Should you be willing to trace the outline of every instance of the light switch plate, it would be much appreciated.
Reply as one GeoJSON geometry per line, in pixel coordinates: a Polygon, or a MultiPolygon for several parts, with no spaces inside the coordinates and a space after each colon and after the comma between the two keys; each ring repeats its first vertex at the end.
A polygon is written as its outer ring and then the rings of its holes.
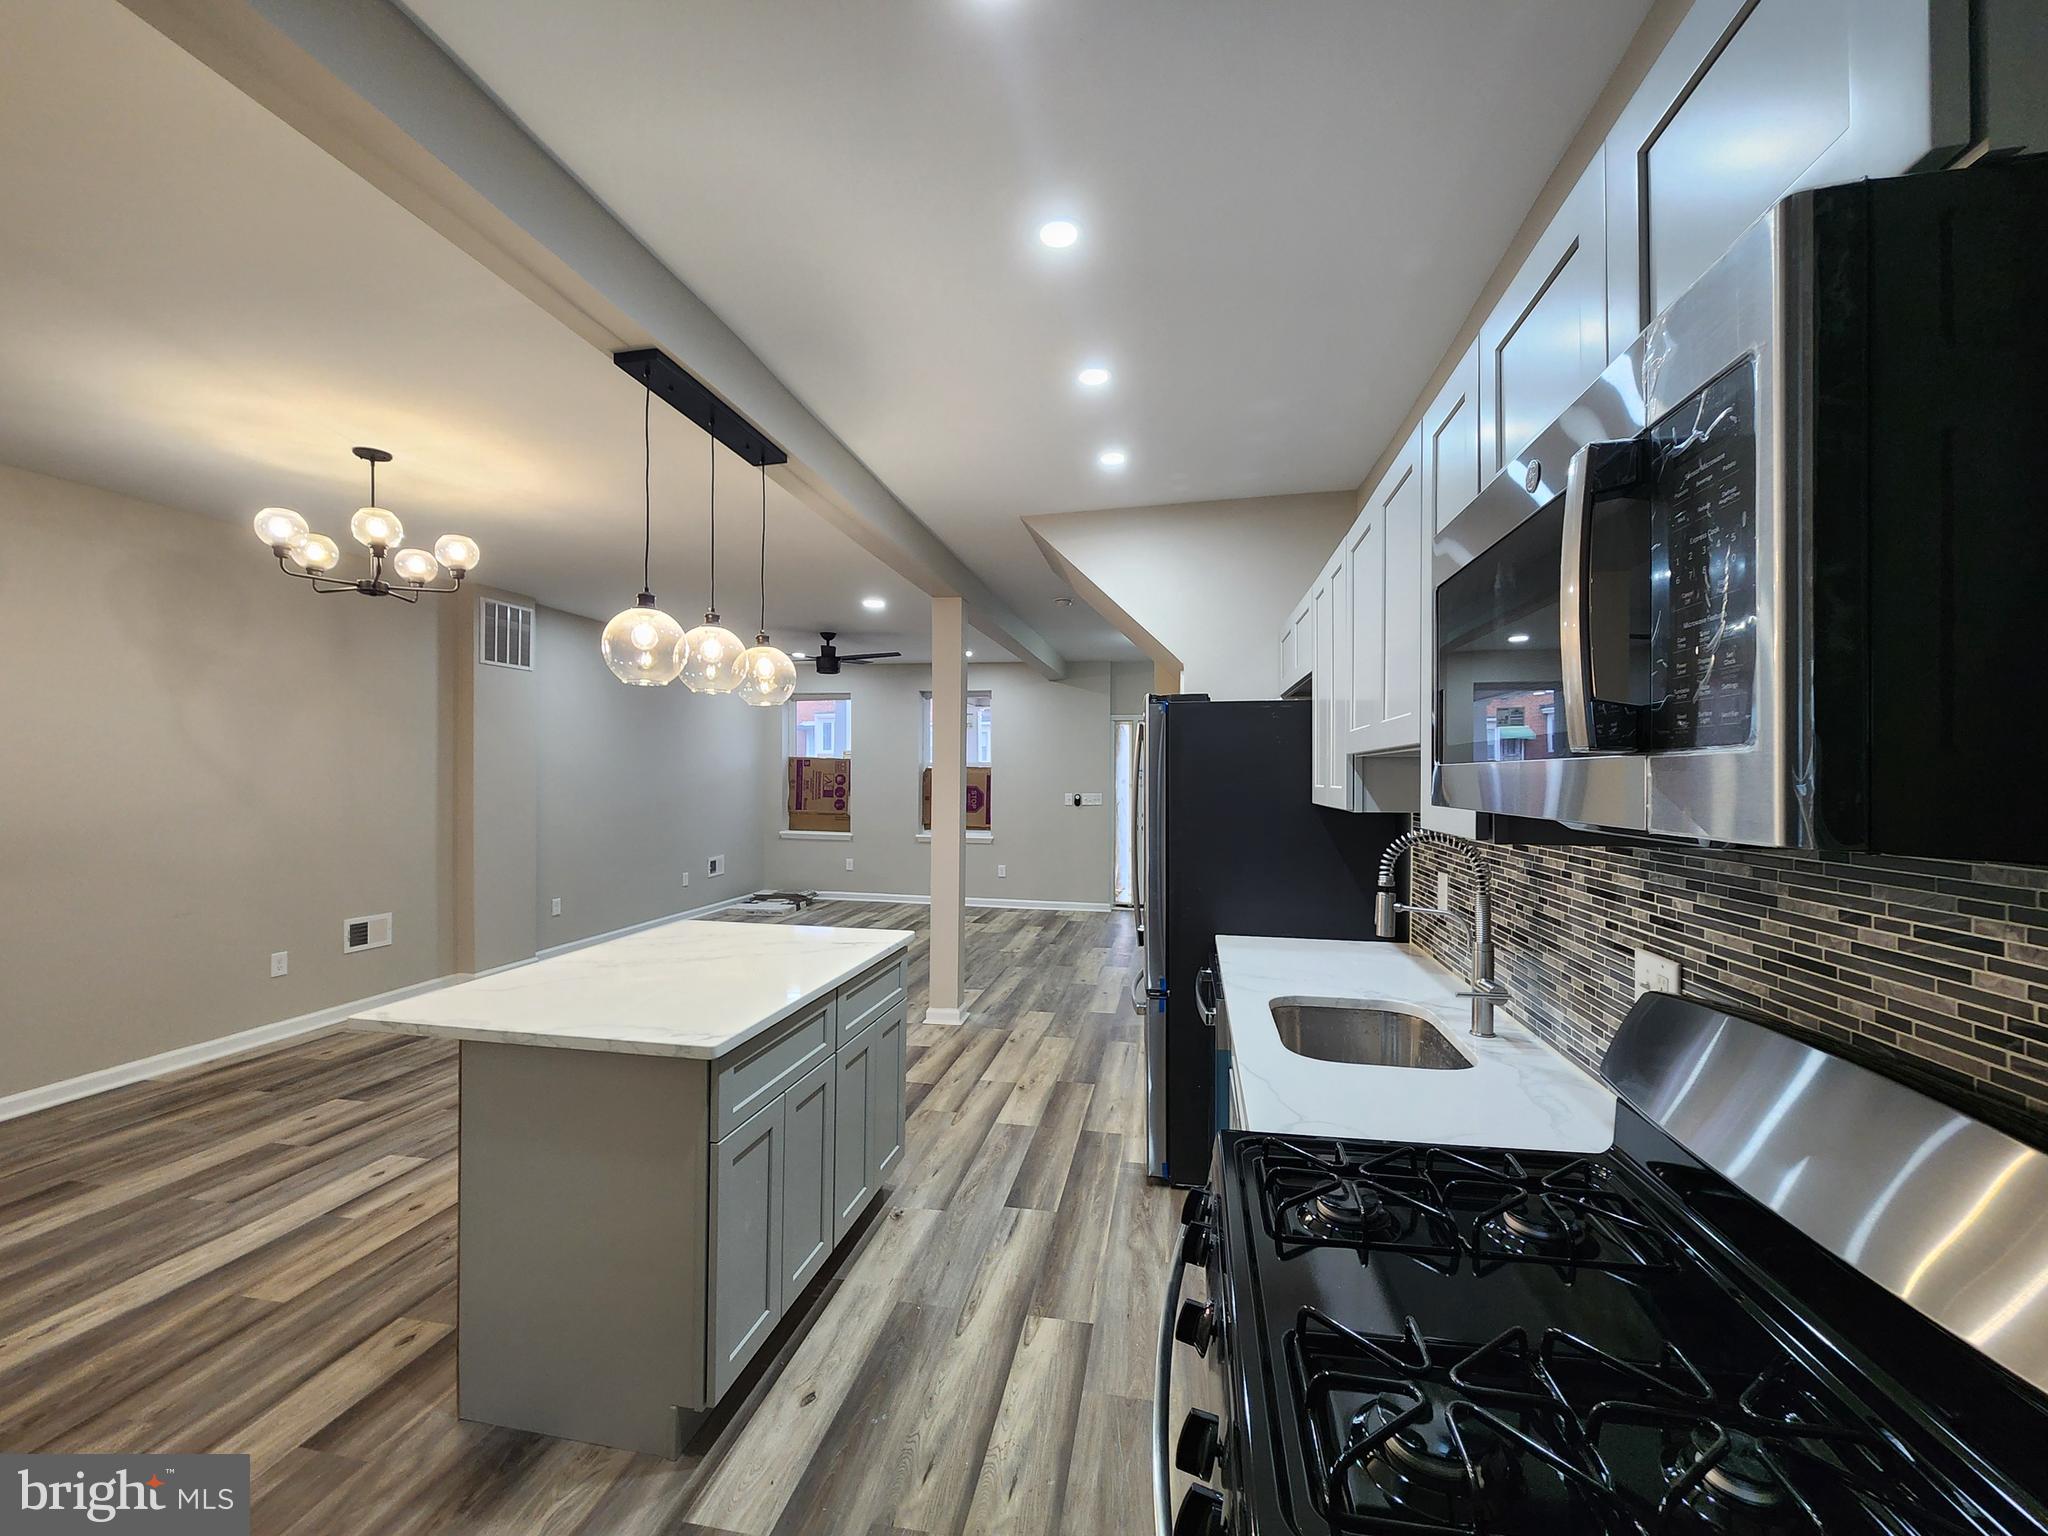
{"type": "Polygon", "coordinates": [[[556,916],[562,915],[563,906],[561,897],[556,897],[551,899],[551,915],[556,916]]]}
{"type": "Polygon", "coordinates": [[[686,870],[681,873],[681,885],[686,888],[689,886],[691,877],[689,871],[686,870]]]}
{"type": "Polygon", "coordinates": [[[1000,878],[1006,878],[1007,872],[1006,865],[1002,864],[997,864],[997,876],[1000,878]]]}
{"type": "Polygon", "coordinates": [[[270,960],[270,976],[274,978],[286,976],[288,972],[288,952],[284,951],[271,953],[270,960]]]}
{"type": "Polygon", "coordinates": [[[1634,951],[1634,991],[1637,998],[1649,991],[1676,994],[1681,991],[1682,967],[1678,960],[1660,955],[1648,950],[1638,949],[1634,951]]]}
{"type": "Polygon", "coordinates": [[[844,859],[844,869],[851,872],[855,867],[853,858],[849,856],[844,859]]]}
{"type": "Polygon", "coordinates": [[[1082,795],[1081,799],[1084,806],[1099,807],[1104,803],[1102,792],[1087,792],[1082,795]]]}

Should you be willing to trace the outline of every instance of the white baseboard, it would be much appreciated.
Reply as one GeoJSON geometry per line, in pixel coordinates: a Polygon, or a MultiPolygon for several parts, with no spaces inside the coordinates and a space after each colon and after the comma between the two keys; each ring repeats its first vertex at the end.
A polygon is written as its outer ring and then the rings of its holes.
{"type": "Polygon", "coordinates": [[[924,1022],[943,1025],[962,1025],[968,1022],[970,1012],[963,1008],[944,1008],[928,1007],[924,1022]]]}
{"type": "MultiPolygon", "coordinates": [[[[1112,910],[1112,904],[1105,902],[1018,900],[1001,898],[969,897],[964,904],[971,908],[1006,909],[1106,913],[1112,910]]],[[[816,894],[820,901],[864,903],[929,905],[931,899],[927,894],[821,891],[816,894]]]]}
{"type": "MultiPolygon", "coordinates": [[[[413,984],[84,1074],[0,1097],[0,1122],[17,1117],[338,1025],[365,1011],[474,979],[470,973],[457,973],[413,984]]],[[[699,908],[665,916],[538,951],[533,958],[513,961],[475,974],[488,975],[519,968],[539,960],[665,924],[705,916],[751,899],[743,894],[699,908]]]]}
{"type": "Polygon", "coordinates": [[[441,988],[469,977],[454,976],[437,978],[230,1034],[0,1097],[0,1122],[10,1119],[270,1044],[332,1027],[361,1012],[441,988]]]}

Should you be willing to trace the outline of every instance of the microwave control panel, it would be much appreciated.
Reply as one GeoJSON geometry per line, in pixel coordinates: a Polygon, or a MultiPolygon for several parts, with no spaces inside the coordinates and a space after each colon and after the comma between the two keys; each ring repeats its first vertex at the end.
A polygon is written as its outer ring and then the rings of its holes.
{"type": "Polygon", "coordinates": [[[1651,702],[1647,744],[1654,750],[1743,746],[1753,741],[1755,728],[1757,507],[1754,364],[1746,358],[1676,408],[1648,431],[1654,464],[1651,494],[1651,702]]]}

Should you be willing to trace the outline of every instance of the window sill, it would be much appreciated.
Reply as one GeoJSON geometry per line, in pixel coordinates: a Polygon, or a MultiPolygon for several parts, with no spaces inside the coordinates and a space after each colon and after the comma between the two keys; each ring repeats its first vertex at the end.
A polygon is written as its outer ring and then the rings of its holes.
{"type": "MultiPolygon", "coordinates": [[[[965,833],[965,840],[970,843],[992,843],[995,839],[995,834],[991,831],[978,831],[970,830],[965,833]]],[[[920,831],[914,834],[915,840],[922,842],[931,842],[931,832],[920,831]]]]}
{"type": "Polygon", "coordinates": [[[783,829],[778,832],[778,837],[784,840],[850,841],[854,835],[850,832],[844,832],[783,829]]]}

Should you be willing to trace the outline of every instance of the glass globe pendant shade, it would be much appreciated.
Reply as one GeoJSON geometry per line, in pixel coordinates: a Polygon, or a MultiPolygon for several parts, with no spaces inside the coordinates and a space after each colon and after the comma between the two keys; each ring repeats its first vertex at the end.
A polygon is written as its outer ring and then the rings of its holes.
{"type": "Polygon", "coordinates": [[[680,649],[684,634],[678,621],[654,606],[652,594],[641,593],[639,605],[622,611],[607,624],[601,639],[601,650],[609,670],[623,682],[637,686],[664,686],[676,678],[682,666],[680,649]]]}
{"type": "Polygon", "coordinates": [[[734,633],[722,627],[716,612],[707,612],[704,623],[684,636],[681,678],[692,692],[722,694],[734,692],[741,685],[746,649],[734,633]]]}
{"type": "Polygon", "coordinates": [[[392,569],[401,580],[418,585],[424,585],[436,579],[440,572],[440,566],[434,556],[424,549],[406,548],[400,550],[392,559],[392,569]]]}
{"type": "Polygon", "coordinates": [[[439,564],[458,575],[464,574],[474,569],[480,561],[480,549],[474,540],[460,534],[447,534],[438,539],[432,552],[439,564]]]}
{"type": "Polygon", "coordinates": [[[782,704],[793,694],[797,681],[794,663],[789,656],[769,643],[769,636],[765,632],[757,634],[757,644],[746,650],[742,659],[742,679],[736,691],[743,702],[753,706],[770,707],[782,704]]]}
{"type": "Polygon", "coordinates": [[[332,539],[320,534],[307,534],[290,550],[290,557],[305,571],[315,573],[331,571],[338,565],[340,557],[338,547],[332,539]]]}
{"type": "Polygon", "coordinates": [[[356,541],[371,549],[386,548],[400,543],[403,537],[403,527],[401,521],[387,510],[373,506],[359,508],[351,520],[350,531],[356,541]]]}
{"type": "Polygon", "coordinates": [[[257,536],[275,551],[294,548],[308,533],[308,524],[302,516],[291,509],[279,507],[265,507],[254,517],[253,524],[257,536]]]}

